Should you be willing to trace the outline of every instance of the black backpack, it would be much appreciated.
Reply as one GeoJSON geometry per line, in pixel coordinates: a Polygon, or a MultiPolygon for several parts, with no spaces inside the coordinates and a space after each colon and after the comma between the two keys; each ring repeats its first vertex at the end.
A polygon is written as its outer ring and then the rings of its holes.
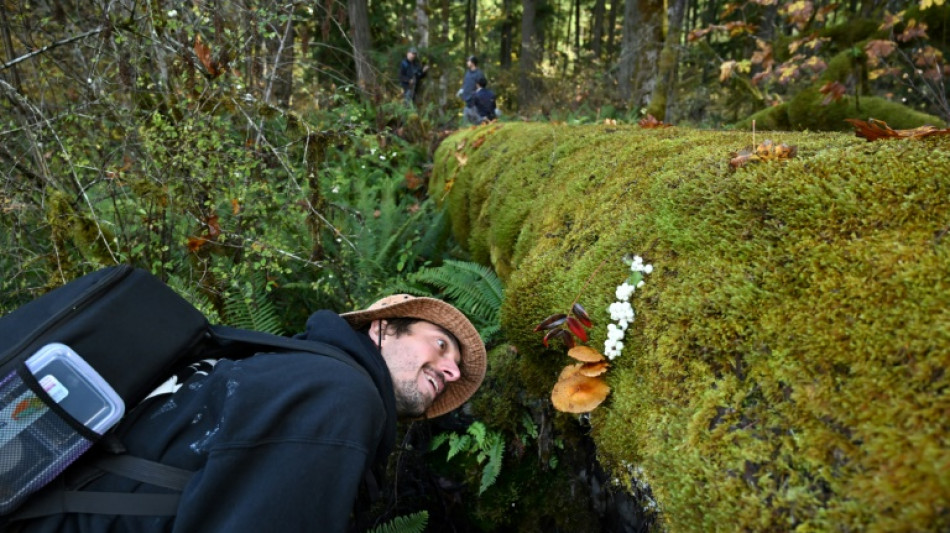
{"type": "MultiPolygon", "coordinates": [[[[198,360],[224,357],[235,360],[261,352],[306,352],[333,357],[365,373],[364,369],[338,348],[326,344],[210,324],[205,316],[160,280],[144,270],[122,265],[95,271],[54,290],[0,318],[0,413],[26,420],[30,412],[42,412],[44,431],[71,436],[78,444],[69,449],[76,456],[99,442],[96,469],[181,492],[191,476],[191,472],[127,455],[122,446],[108,431],[103,436],[78,421],[58,404],[55,387],[38,381],[25,362],[49,345],[67,345],[96,371],[124,402],[128,414],[150,392],[180,368],[198,360]],[[38,398],[45,406],[33,406],[38,398]]],[[[78,512],[135,515],[175,515],[180,494],[124,494],[53,491],[49,486],[40,494],[33,495],[39,487],[49,485],[75,457],[62,457],[60,467],[37,472],[34,486],[16,488],[3,478],[25,468],[36,468],[38,454],[50,454],[47,441],[28,440],[25,430],[16,433],[0,419],[0,526],[9,521],[67,512],[78,512]]]]}

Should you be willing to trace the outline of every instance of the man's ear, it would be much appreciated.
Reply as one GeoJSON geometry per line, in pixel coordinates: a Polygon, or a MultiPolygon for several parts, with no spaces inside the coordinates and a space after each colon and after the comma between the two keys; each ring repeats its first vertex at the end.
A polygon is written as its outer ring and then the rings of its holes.
{"type": "Polygon", "coordinates": [[[370,337],[372,338],[374,342],[379,342],[383,336],[385,338],[387,323],[383,320],[375,320],[370,324],[369,333],[370,337]]]}

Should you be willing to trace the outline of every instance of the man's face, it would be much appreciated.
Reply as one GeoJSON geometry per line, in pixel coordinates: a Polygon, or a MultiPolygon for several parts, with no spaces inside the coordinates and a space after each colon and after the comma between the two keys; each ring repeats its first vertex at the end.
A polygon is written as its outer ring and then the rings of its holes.
{"type": "MultiPolygon", "coordinates": [[[[396,400],[397,413],[402,416],[416,417],[422,416],[439,395],[443,393],[448,383],[456,381],[460,378],[459,363],[461,359],[460,349],[453,337],[440,327],[426,321],[420,321],[411,325],[408,332],[397,337],[392,329],[383,325],[383,335],[381,341],[381,351],[392,376],[396,400]]],[[[378,328],[379,321],[372,326],[378,328]]]]}
{"type": "Polygon", "coordinates": [[[466,65],[469,70],[474,70],[475,66],[476,67],[474,63],[470,60],[467,60],[466,65]]]}
{"type": "Polygon", "coordinates": [[[412,52],[408,52],[407,55],[407,57],[410,62],[415,60],[416,54],[412,52]]]}

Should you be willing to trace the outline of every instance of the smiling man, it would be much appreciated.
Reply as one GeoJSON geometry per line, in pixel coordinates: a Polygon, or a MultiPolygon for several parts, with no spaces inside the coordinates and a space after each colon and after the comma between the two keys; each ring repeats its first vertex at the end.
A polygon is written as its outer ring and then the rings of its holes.
{"type": "Polygon", "coordinates": [[[177,480],[173,488],[167,478],[149,471],[134,480],[82,459],[62,476],[64,484],[44,489],[13,528],[28,532],[172,532],[347,531],[361,484],[370,490],[394,446],[397,418],[435,418],[460,406],[478,389],[485,375],[487,353],[478,333],[463,313],[441,300],[397,294],[378,301],[364,310],[341,314],[325,310],[312,314],[298,339],[331,345],[333,354],[322,356],[311,353],[260,353],[246,359],[205,361],[170,380],[120,424],[116,434],[131,456],[157,462],[177,480]],[[61,503],[85,499],[99,495],[101,505],[92,512],[61,503]],[[118,512],[109,502],[126,500],[124,510],[118,512]]]}

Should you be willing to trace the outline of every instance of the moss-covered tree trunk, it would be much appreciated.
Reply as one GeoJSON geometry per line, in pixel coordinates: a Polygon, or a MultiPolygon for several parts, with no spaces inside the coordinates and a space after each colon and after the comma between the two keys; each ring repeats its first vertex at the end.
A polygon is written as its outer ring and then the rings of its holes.
{"type": "Polygon", "coordinates": [[[675,86],[675,77],[682,37],[682,24],[688,0],[670,0],[668,10],[668,23],[667,32],[663,48],[660,54],[658,69],[657,82],[646,112],[661,120],[665,120],[673,102],[675,86]]]}

